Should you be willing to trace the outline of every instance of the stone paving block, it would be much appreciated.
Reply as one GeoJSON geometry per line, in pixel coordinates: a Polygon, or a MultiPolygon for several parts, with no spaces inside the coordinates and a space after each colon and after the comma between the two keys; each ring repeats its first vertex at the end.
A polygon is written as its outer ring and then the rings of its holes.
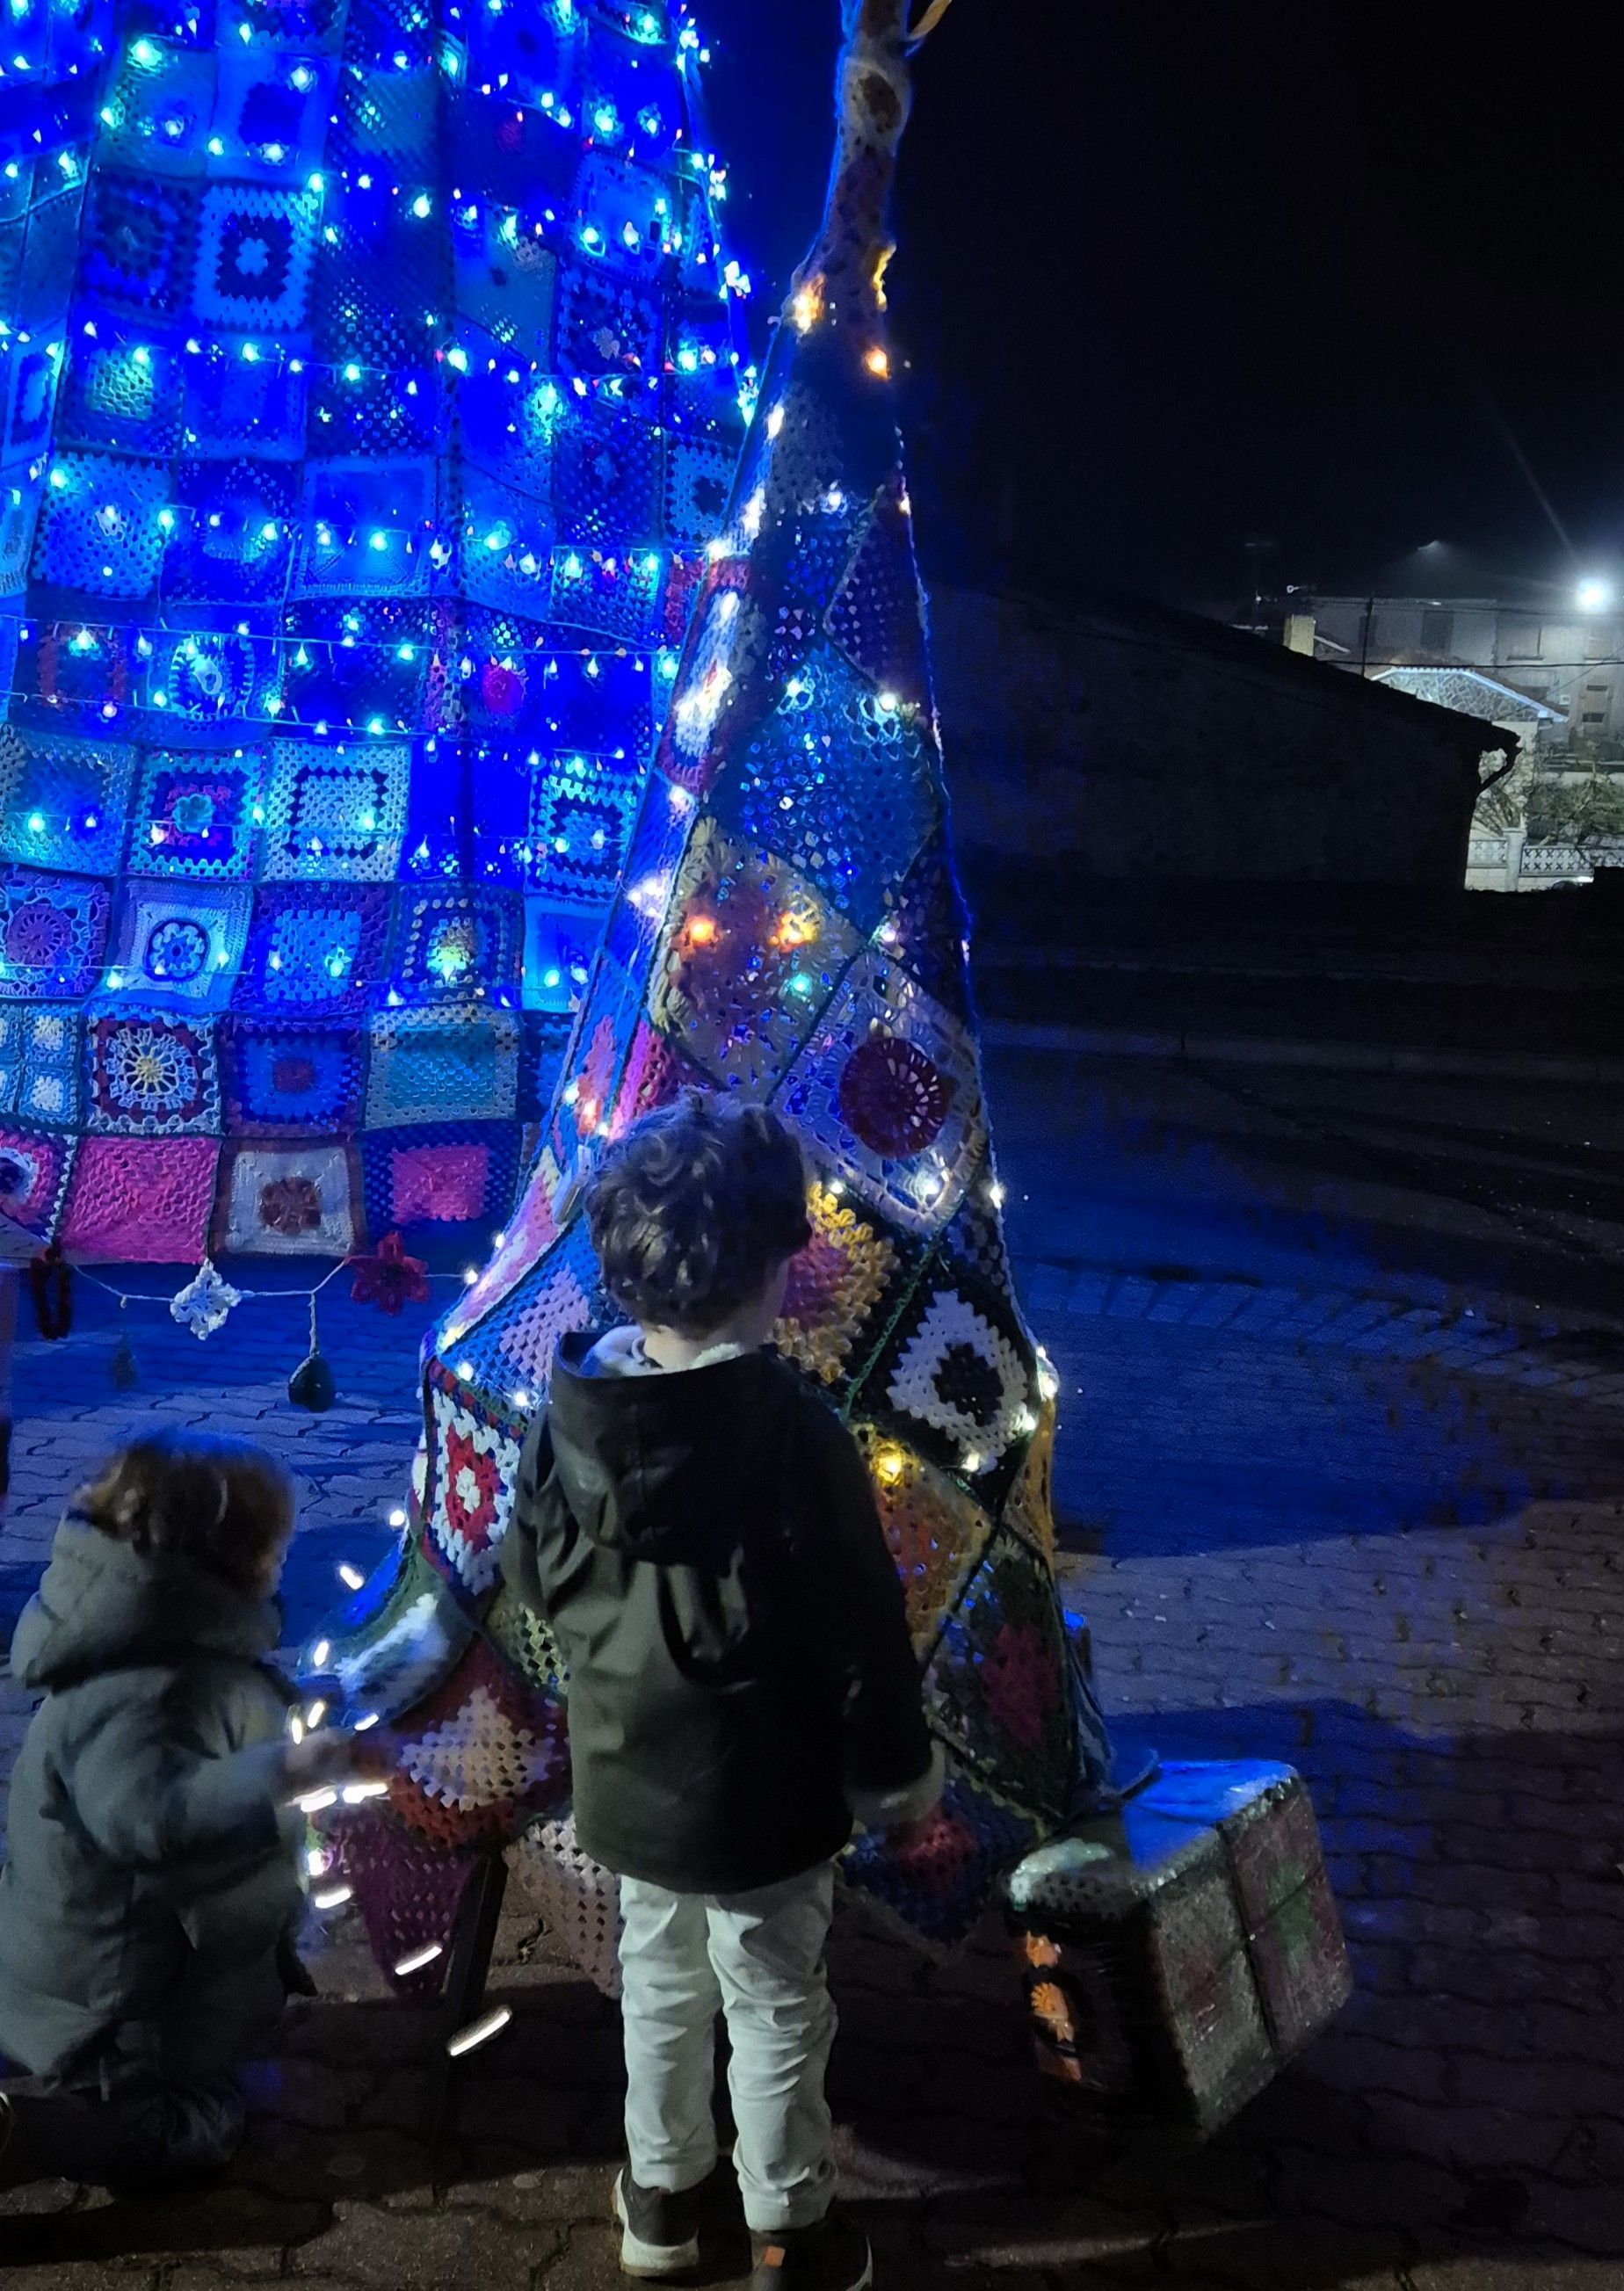
{"type": "Polygon", "coordinates": [[[449,2285],[478,2285],[481,2291],[529,2291],[535,2268],[546,2262],[557,2241],[554,2230],[531,2231],[474,2210],[402,2214],[369,2203],[337,2203],[331,2229],[291,2253],[288,2275],[295,2282],[328,2279],[381,2291],[445,2291],[449,2285]]]}

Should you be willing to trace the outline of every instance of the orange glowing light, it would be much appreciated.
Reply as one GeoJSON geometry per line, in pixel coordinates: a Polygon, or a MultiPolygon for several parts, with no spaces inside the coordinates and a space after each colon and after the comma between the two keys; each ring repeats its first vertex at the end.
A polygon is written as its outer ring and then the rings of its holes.
{"type": "Polygon", "coordinates": [[[906,1467],[906,1456],[899,1447],[888,1446],[878,1450],[874,1459],[874,1469],[877,1478],[886,1486],[894,1487],[903,1479],[906,1467]]]}
{"type": "Polygon", "coordinates": [[[890,363],[888,352],[881,347],[876,346],[867,353],[864,362],[869,372],[878,378],[884,379],[888,377],[890,373],[890,363]]]}
{"type": "Polygon", "coordinates": [[[784,950],[798,948],[812,942],[816,934],[812,924],[803,918],[787,912],[780,918],[774,942],[784,950]]]}
{"type": "Polygon", "coordinates": [[[714,942],[718,935],[718,926],[713,917],[700,915],[689,923],[687,934],[690,945],[707,946],[714,942]]]}

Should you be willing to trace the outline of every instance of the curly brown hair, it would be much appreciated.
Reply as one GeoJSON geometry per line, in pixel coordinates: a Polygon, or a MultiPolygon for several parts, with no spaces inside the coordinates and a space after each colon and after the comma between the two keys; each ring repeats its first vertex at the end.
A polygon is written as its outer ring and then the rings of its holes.
{"type": "Polygon", "coordinates": [[[128,1543],[139,1553],[182,1555],[252,1596],[265,1597],[274,1590],[294,1523],[295,1500],[293,1477],[270,1454],[250,1441],[177,1431],[142,1437],[117,1454],[74,1497],[73,1510],[89,1524],[114,1540],[128,1543]]]}
{"type": "Polygon", "coordinates": [[[776,1268],[803,1248],[810,1238],[806,1170],[795,1132],[766,1108],[738,1105],[690,1089],[675,1103],[647,1116],[608,1153],[593,1179],[586,1200],[589,1226],[607,1290],[615,1306],[639,1323],[693,1339],[710,1334],[764,1290],[776,1268]]]}

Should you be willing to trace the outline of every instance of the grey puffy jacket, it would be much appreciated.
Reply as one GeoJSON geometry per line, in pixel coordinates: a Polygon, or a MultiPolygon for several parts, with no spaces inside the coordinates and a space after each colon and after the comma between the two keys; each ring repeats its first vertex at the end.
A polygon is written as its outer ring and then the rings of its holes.
{"type": "Polygon", "coordinates": [[[145,1557],[70,1517],[59,1528],[48,1572],[18,1625],[9,1658],[14,1678],[46,1697],[29,1727],[10,1787],[6,1866],[0,1875],[0,2057],[36,2075],[113,2061],[181,2081],[214,2077],[264,2043],[285,2005],[285,1945],[302,1911],[299,1821],[275,1805],[286,1706],[281,1685],[264,1660],[278,1641],[277,1614],[183,1557],[145,1557]]]}

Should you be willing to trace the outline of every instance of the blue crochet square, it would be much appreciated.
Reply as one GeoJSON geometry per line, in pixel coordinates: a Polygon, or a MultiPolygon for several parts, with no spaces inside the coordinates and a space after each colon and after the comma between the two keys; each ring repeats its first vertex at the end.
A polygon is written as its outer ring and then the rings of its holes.
{"type": "Polygon", "coordinates": [[[559,904],[606,908],[618,880],[631,832],[639,792],[635,772],[607,759],[557,758],[533,780],[527,887],[559,904]]]}
{"type": "Polygon", "coordinates": [[[277,463],[261,464],[246,458],[226,465],[215,461],[180,463],[174,471],[170,528],[163,570],[163,591],[167,598],[194,601],[213,600],[227,606],[278,603],[285,592],[293,551],[296,502],[293,474],[277,463]]]}
{"type": "Polygon", "coordinates": [[[71,1128],[77,1120],[80,1100],[80,1069],[83,1022],[80,1013],[63,1003],[0,1004],[0,1110],[50,1128],[71,1128]]]}
{"type": "Polygon", "coordinates": [[[383,888],[310,885],[262,885],[256,893],[253,921],[235,998],[238,1009],[256,1009],[283,1016],[301,1011],[352,1012],[365,1009],[370,994],[382,986],[390,895],[383,888]]]}
{"type": "Polygon", "coordinates": [[[236,348],[200,344],[197,352],[187,352],[183,359],[184,422],[189,453],[199,457],[250,454],[256,459],[298,460],[304,452],[308,374],[293,371],[293,357],[279,345],[254,345],[257,355],[250,360],[236,348]]]}
{"type": "Polygon", "coordinates": [[[189,298],[196,238],[198,193],[184,182],[100,173],[92,176],[84,207],[82,277],[84,291],[100,299],[150,313],[181,309],[189,298]]]}
{"type": "Polygon", "coordinates": [[[221,752],[157,750],[144,753],[137,774],[131,809],[127,865],[134,872],[202,879],[238,879],[252,873],[264,765],[263,754],[256,750],[221,752]]]}
{"type": "Polygon", "coordinates": [[[117,868],[123,838],[122,823],[133,763],[133,750],[122,743],[75,738],[10,725],[0,731],[0,857],[76,872],[112,874],[117,868]]]}
{"type": "Polygon", "coordinates": [[[59,432],[64,443],[116,447],[136,454],[162,455],[172,451],[180,431],[182,391],[181,355],[175,345],[154,337],[151,330],[115,329],[109,320],[95,340],[76,342],[65,383],[59,432]]]}
{"type": "Polygon", "coordinates": [[[0,998],[52,997],[65,1000],[83,998],[100,984],[109,925],[109,895],[104,882],[20,869],[0,870],[0,998]]]}
{"type": "Polygon", "coordinates": [[[296,596],[407,593],[426,588],[430,571],[429,539],[435,522],[437,480],[434,462],[425,458],[410,461],[312,461],[307,465],[301,519],[302,540],[293,582],[296,596]]]}
{"type": "Polygon", "coordinates": [[[393,989],[412,1002],[451,1000],[480,992],[498,1002],[517,1003],[522,945],[523,907],[517,893],[427,886],[404,888],[398,895],[395,937],[390,969],[393,989]]]}
{"type": "Polygon", "coordinates": [[[267,1135],[337,1134],[358,1127],[365,1084],[365,1041],[362,1031],[353,1024],[282,1022],[237,1016],[224,1026],[221,1053],[222,1083],[228,1129],[267,1135]]]}

